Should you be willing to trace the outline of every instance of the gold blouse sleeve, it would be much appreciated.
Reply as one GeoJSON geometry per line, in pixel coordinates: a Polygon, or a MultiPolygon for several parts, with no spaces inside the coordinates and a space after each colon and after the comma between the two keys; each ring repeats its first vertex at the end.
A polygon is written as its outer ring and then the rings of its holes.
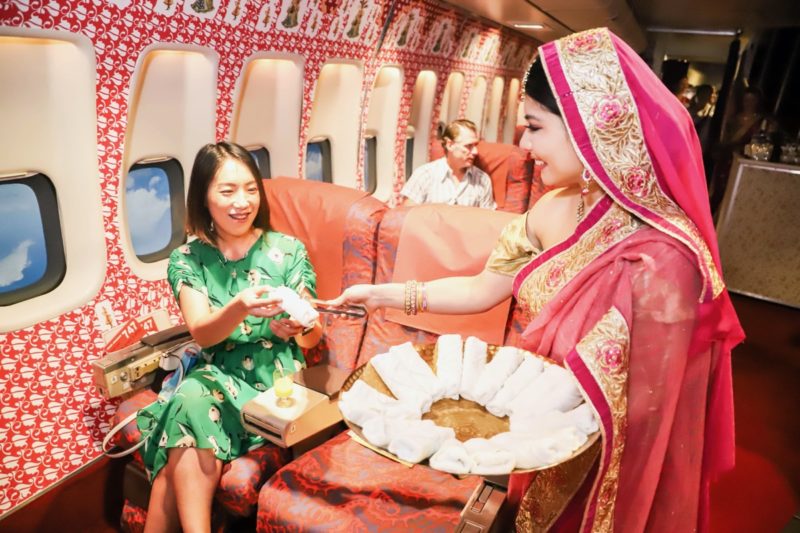
{"type": "Polygon", "coordinates": [[[508,276],[515,276],[521,268],[533,259],[540,251],[533,246],[528,238],[526,227],[527,213],[521,215],[510,222],[504,229],[487,261],[486,268],[492,272],[508,276]]]}

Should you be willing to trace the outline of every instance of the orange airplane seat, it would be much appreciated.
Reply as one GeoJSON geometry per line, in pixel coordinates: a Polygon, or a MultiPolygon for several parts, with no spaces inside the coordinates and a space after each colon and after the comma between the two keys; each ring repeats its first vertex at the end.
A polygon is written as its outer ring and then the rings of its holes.
{"type": "MultiPolygon", "coordinates": [[[[453,530],[459,522],[461,511],[480,481],[475,475],[463,479],[419,465],[410,469],[392,460],[383,457],[353,441],[347,434],[340,434],[280,469],[260,490],[257,520],[258,531],[290,530],[298,524],[314,524],[318,529],[355,530],[453,530]]],[[[379,230],[376,283],[399,281],[396,269],[403,269],[402,278],[423,280],[446,274],[461,275],[476,272],[459,270],[465,257],[473,256],[469,268],[481,270],[497,238],[488,231],[481,234],[468,232],[478,219],[484,227],[496,227],[498,233],[513,216],[503,212],[439,205],[393,208],[386,213],[379,230]],[[431,220],[441,219],[434,231],[431,220]],[[444,261],[426,259],[435,254],[444,261]],[[441,239],[427,239],[440,234],[441,239]]],[[[396,322],[398,318],[385,311],[377,311],[370,316],[358,360],[362,364],[391,345],[409,341],[416,343],[435,343],[436,334],[396,322]]],[[[466,334],[493,335],[495,342],[512,342],[524,327],[522,314],[505,302],[499,306],[502,314],[494,318],[490,331],[484,328],[484,321],[468,317],[459,324],[433,324],[432,328],[455,328],[466,334]]],[[[427,314],[436,323],[444,317],[427,314]]]]}

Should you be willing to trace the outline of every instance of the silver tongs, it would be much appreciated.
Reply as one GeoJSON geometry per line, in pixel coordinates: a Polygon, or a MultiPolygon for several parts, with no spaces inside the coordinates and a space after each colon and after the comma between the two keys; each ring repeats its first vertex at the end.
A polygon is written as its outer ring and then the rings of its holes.
{"type": "Polygon", "coordinates": [[[351,317],[362,318],[366,317],[367,313],[366,309],[364,307],[355,305],[350,305],[334,306],[322,300],[316,299],[310,299],[309,301],[318,312],[342,315],[351,317]]]}

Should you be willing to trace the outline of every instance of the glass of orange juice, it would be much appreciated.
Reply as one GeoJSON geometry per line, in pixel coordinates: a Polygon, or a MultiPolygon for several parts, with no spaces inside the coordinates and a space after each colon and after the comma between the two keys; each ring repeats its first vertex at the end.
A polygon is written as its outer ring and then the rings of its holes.
{"type": "Polygon", "coordinates": [[[290,407],[293,403],[292,395],[293,391],[293,371],[289,369],[285,369],[278,365],[273,373],[273,387],[277,402],[276,402],[279,407],[290,407]]]}

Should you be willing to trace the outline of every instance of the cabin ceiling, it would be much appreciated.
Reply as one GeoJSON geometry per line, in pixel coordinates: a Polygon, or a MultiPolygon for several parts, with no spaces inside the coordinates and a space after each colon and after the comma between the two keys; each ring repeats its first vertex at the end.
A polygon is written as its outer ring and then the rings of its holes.
{"type": "MultiPolygon", "coordinates": [[[[446,0],[462,9],[512,28],[514,23],[540,23],[546,27],[541,30],[517,29],[519,31],[544,42],[559,38],[573,32],[600,26],[606,26],[619,35],[638,51],[642,51],[656,40],[653,28],[662,28],[676,30],[729,30],[742,29],[746,35],[765,28],[788,27],[800,27],[800,0],[489,0],[446,0]]],[[[710,37],[709,44],[719,41],[720,37],[710,37]]]]}

